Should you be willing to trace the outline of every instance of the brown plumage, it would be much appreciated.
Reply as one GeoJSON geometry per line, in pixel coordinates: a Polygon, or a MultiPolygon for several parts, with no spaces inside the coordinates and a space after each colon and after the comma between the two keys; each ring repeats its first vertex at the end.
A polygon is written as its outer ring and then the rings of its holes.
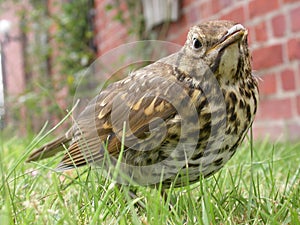
{"type": "MultiPolygon", "coordinates": [[[[165,189],[173,182],[175,186],[181,186],[198,181],[200,174],[206,177],[218,171],[233,155],[245,136],[254,119],[258,102],[258,92],[257,83],[251,72],[250,55],[247,42],[247,31],[242,25],[227,21],[209,21],[193,27],[189,31],[186,42],[180,51],[131,73],[128,77],[112,84],[96,96],[82,112],[75,123],[65,135],[46,145],[37,150],[29,156],[28,161],[34,161],[52,156],[57,152],[64,149],[61,144],[65,145],[69,149],[56,169],[61,170],[68,169],[94,162],[96,166],[104,161],[104,167],[107,171],[113,169],[122,148],[122,139],[124,135],[124,150],[121,161],[120,170],[132,180],[141,185],[155,185],[161,181],[165,189]],[[109,155],[110,161],[103,156],[109,155]]],[[[126,182],[124,176],[118,176],[119,182],[126,182]]]]}

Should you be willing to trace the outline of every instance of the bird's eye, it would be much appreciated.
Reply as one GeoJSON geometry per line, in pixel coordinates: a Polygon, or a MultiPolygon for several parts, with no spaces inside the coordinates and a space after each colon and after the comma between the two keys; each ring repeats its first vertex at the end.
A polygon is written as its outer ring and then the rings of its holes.
{"type": "Polygon", "coordinates": [[[195,50],[197,50],[201,48],[202,46],[202,44],[199,39],[195,38],[193,38],[193,46],[195,50]]]}

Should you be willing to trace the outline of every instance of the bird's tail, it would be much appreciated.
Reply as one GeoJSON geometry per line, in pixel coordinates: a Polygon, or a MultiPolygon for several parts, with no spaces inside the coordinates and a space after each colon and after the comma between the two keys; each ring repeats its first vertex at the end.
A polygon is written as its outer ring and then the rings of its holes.
{"type": "Polygon", "coordinates": [[[59,152],[65,150],[65,148],[64,146],[68,144],[70,142],[71,138],[67,137],[67,135],[64,135],[44,145],[30,154],[30,155],[26,161],[26,162],[35,161],[48,158],[53,156],[59,152]]]}

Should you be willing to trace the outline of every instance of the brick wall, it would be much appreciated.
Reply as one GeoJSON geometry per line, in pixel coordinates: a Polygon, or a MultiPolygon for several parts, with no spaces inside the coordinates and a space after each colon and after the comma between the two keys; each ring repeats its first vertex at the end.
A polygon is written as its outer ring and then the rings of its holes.
{"type": "MultiPolygon", "coordinates": [[[[96,11],[95,18],[95,42],[97,43],[98,51],[98,55],[101,55],[115,47],[128,42],[131,38],[127,35],[127,31],[126,27],[119,22],[113,19],[116,15],[117,11],[116,9],[110,10],[105,10],[107,5],[113,1],[99,0],[95,0],[95,13],[96,11]]],[[[120,8],[125,11],[126,7],[123,3],[120,8]]]]}
{"type": "MultiPolygon", "coordinates": [[[[16,16],[19,7],[15,5],[10,1],[5,1],[0,4],[1,9],[0,20],[8,20],[11,25],[9,32],[9,39],[5,39],[3,35],[0,35],[0,37],[2,44],[2,56],[4,59],[3,64],[3,68],[5,96],[5,120],[10,116],[7,115],[12,115],[11,105],[12,105],[10,100],[12,97],[20,95],[25,89],[26,85],[26,81],[24,68],[23,47],[21,37],[21,33],[19,27],[19,17],[16,16]]],[[[20,116],[25,117],[25,111],[24,107],[20,107],[18,112],[20,116]]],[[[23,132],[26,130],[25,126],[20,126],[17,123],[18,131],[23,132]]],[[[10,121],[9,123],[9,125],[7,121],[4,124],[9,126],[16,121],[10,121]]],[[[21,104],[18,102],[14,102],[14,104],[21,104]]]]}
{"type": "MultiPolygon", "coordinates": [[[[181,15],[180,20],[171,24],[166,39],[179,44],[184,44],[188,28],[193,25],[205,20],[216,19],[229,19],[244,24],[249,30],[249,40],[253,58],[253,65],[254,73],[262,78],[259,85],[260,86],[261,100],[256,120],[254,126],[254,133],[256,137],[263,138],[267,135],[274,139],[281,138],[295,139],[300,137],[300,0],[248,0],[183,0],[181,3],[181,15]]],[[[113,10],[108,12],[104,10],[107,3],[112,2],[105,0],[95,0],[96,10],[96,42],[98,46],[100,55],[117,46],[130,40],[126,32],[126,28],[112,19],[117,10],[113,10]]]]}
{"type": "MultiPolygon", "coordinates": [[[[23,65],[22,44],[20,40],[19,22],[18,17],[14,16],[16,15],[17,8],[10,3],[6,2],[1,4],[1,12],[0,19],[9,21],[11,25],[11,29],[9,31],[9,41],[7,40],[4,42],[2,47],[5,60],[4,62],[5,64],[4,66],[6,78],[5,76],[6,85],[11,88],[7,88],[8,94],[16,95],[22,92],[25,88],[25,77],[23,69],[23,65]],[[12,52],[15,54],[10,54],[12,52]]],[[[5,38],[2,35],[0,37],[3,42],[5,38]]]]}

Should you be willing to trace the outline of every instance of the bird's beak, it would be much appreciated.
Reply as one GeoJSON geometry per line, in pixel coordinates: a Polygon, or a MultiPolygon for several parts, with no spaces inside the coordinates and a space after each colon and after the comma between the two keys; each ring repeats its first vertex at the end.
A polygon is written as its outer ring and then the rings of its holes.
{"type": "Polygon", "coordinates": [[[220,50],[225,48],[232,44],[244,39],[247,35],[248,33],[247,29],[245,29],[243,25],[239,24],[236,24],[228,30],[226,34],[223,35],[223,36],[211,50],[220,50]]]}

